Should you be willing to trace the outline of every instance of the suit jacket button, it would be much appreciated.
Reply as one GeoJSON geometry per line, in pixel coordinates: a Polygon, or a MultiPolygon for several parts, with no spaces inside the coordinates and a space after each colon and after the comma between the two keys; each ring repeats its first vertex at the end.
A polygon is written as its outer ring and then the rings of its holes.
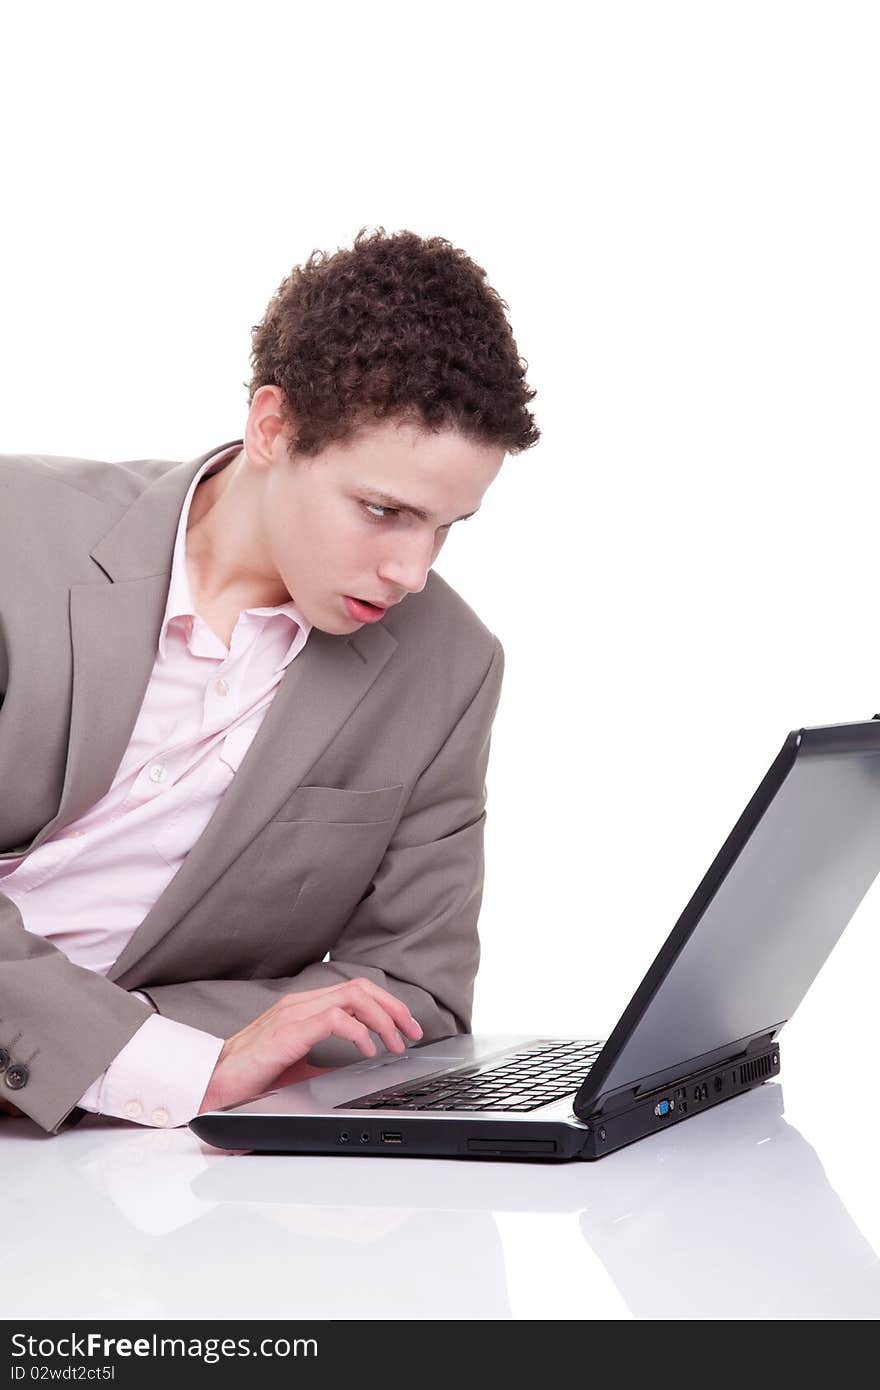
{"type": "Polygon", "coordinates": [[[0,1074],[2,1074],[6,1069],[11,1059],[10,1053],[4,1048],[0,1046],[0,1074]]]}
{"type": "Polygon", "coordinates": [[[22,1088],[26,1085],[29,1078],[29,1071],[26,1065],[23,1064],[11,1063],[6,1070],[5,1079],[6,1084],[10,1089],[17,1090],[22,1088]]]}

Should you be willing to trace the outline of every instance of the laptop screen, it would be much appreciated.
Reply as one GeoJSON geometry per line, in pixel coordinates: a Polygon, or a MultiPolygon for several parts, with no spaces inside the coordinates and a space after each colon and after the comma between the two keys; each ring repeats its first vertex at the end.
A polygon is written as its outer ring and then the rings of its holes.
{"type": "Polygon", "coordinates": [[[880,870],[880,722],[830,726],[792,733],[662,948],[612,1034],[576,1102],[576,1109],[608,1092],[728,1047],[734,1042],[769,1030],[790,1018],[880,870]]]}

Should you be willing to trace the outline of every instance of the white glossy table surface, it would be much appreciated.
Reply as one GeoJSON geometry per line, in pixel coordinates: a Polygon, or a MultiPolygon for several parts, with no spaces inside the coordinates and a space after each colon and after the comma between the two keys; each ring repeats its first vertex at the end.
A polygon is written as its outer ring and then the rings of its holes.
{"type": "Polygon", "coordinates": [[[783,1050],[783,1078],[594,1164],[537,1164],[342,1157],[232,1156],[207,1148],[187,1129],[165,1132],[89,1116],[76,1129],[52,1138],[22,1119],[0,1121],[0,1153],[3,1254],[0,1288],[4,1318],[567,1318],[876,1318],[880,1312],[880,1223],[873,1102],[858,1102],[868,1065],[838,1082],[818,1049],[805,1049],[798,1066],[788,1064],[783,1050]],[[834,1105],[821,1114],[815,1095],[835,1083],[834,1105]]]}

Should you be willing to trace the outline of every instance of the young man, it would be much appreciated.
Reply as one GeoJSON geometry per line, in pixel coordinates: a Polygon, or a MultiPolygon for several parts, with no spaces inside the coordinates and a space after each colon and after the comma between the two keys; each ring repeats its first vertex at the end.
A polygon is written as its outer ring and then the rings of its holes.
{"type": "Polygon", "coordinates": [[[90,1110],[150,1125],[183,1125],[201,1110],[230,1105],[360,1056],[469,1028],[483,875],[484,781],[503,668],[502,644],[432,568],[451,527],[476,514],[505,457],[537,442],[524,372],[501,301],[480,268],[446,241],[378,230],[328,258],[317,253],[284,280],[255,331],[245,437],[183,464],[149,460],[119,464],[35,456],[0,459],[0,1105],[55,1133],[90,1110]]]}

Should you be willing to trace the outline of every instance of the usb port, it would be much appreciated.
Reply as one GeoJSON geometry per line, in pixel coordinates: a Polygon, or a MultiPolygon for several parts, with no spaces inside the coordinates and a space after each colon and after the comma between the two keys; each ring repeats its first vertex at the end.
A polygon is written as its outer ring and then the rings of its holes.
{"type": "Polygon", "coordinates": [[[381,1142],[385,1144],[403,1144],[402,1132],[381,1131],[381,1142]]]}

